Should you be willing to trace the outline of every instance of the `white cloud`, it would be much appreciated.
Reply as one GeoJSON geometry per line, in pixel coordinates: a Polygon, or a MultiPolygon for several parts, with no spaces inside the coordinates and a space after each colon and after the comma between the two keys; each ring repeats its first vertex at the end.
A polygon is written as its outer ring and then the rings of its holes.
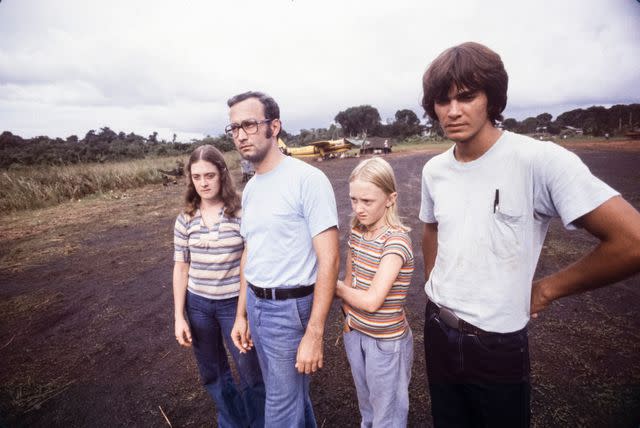
{"type": "Polygon", "coordinates": [[[509,1],[451,1],[447,2],[336,0],[317,2],[307,0],[162,2],[113,0],[106,3],[75,0],[10,0],[0,3],[0,127],[26,137],[44,134],[52,136],[80,135],[101,126],[147,134],[155,130],[169,140],[174,132],[188,136],[220,133],[227,121],[226,98],[249,89],[267,91],[279,101],[286,130],[328,126],[339,111],[353,105],[370,104],[378,108],[383,120],[403,108],[413,108],[420,116],[421,76],[431,60],[449,46],[472,39],[488,45],[502,56],[511,80],[507,115],[523,115],[593,104],[640,101],[640,2],[618,0],[513,2],[509,1]]]}

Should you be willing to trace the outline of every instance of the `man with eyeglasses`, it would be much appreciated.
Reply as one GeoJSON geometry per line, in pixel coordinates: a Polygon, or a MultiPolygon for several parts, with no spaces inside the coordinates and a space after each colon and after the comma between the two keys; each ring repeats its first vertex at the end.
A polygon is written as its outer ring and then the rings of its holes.
{"type": "Polygon", "coordinates": [[[322,367],[324,326],[333,298],[339,264],[336,202],[330,182],[320,170],[304,162],[284,155],[278,148],[277,141],[281,127],[278,104],[272,98],[262,92],[246,92],[228,100],[231,123],[225,129],[243,158],[252,162],[256,172],[246,185],[242,196],[243,215],[241,234],[246,242],[241,262],[241,284],[236,321],[231,333],[234,344],[244,353],[255,344],[266,387],[265,427],[316,426],[309,394],[309,375],[322,367]]]}

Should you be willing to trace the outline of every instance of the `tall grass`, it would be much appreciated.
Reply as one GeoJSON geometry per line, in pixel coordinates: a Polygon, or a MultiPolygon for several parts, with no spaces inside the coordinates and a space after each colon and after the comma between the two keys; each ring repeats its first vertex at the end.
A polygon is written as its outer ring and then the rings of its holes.
{"type": "Polygon", "coordinates": [[[418,149],[425,150],[434,150],[443,151],[449,148],[454,143],[447,139],[439,137],[431,137],[413,136],[400,141],[395,145],[393,147],[393,152],[399,152],[418,149]]]}
{"type": "MultiPolygon", "coordinates": [[[[175,168],[177,160],[187,161],[187,156],[174,156],[100,164],[79,164],[64,166],[33,166],[0,172],[0,214],[16,211],[54,205],[65,201],[116,190],[125,190],[152,183],[162,183],[162,176],[156,169],[170,170],[175,168]]],[[[237,153],[229,152],[224,154],[230,169],[237,168],[239,160],[237,153]]]]}

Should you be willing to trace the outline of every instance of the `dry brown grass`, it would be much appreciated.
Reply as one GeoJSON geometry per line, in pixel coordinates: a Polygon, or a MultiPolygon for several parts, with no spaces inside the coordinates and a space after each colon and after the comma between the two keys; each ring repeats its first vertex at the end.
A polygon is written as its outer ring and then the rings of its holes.
{"type": "MultiPolygon", "coordinates": [[[[178,180],[178,185],[171,185],[165,188],[158,184],[149,185],[125,190],[112,190],[42,208],[18,211],[0,215],[0,270],[16,272],[49,263],[52,259],[71,255],[80,249],[91,252],[93,248],[82,247],[80,242],[90,236],[98,236],[110,228],[117,226],[135,226],[143,217],[149,221],[169,215],[177,215],[186,183],[185,178],[178,180]]],[[[227,155],[227,163],[232,166],[231,173],[236,183],[240,184],[239,156],[235,153],[227,155]]]]}
{"type": "Polygon", "coordinates": [[[20,380],[18,384],[7,384],[2,387],[10,398],[11,405],[25,413],[37,410],[46,402],[62,393],[77,381],[67,379],[62,376],[45,383],[39,383],[30,376],[20,380]]]}
{"type": "MultiPolygon", "coordinates": [[[[146,184],[163,182],[158,169],[171,170],[176,167],[176,161],[186,162],[187,156],[174,156],[101,164],[85,164],[43,167],[35,166],[0,172],[0,214],[55,205],[68,200],[77,200],[92,195],[134,189],[146,184]]],[[[229,152],[225,157],[230,168],[237,168],[239,158],[237,152],[229,152]]]]}

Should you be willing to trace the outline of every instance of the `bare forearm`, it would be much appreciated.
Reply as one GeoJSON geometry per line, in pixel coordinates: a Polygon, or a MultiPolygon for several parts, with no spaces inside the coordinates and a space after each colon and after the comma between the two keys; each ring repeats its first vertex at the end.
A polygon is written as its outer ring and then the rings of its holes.
{"type": "Polygon", "coordinates": [[[174,309],[174,317],[177,319],[183,318],[184,316],[188,279],[188,264],[177,263],[174,265],[173,276],[173,287],[174,309]]]}
{"type": "Polygon", "coordinates": [[[371,293],[367,291],[355,288],[344,286],[338,286],[337,293],[340,298],[351,306],[364,311],[374,312],[377,308],[377,298],[371,293]]]}
{"type": "Polygon", "coordinates": [[[337,229],[333,228],[324,232],[320,235],[314,238],[314,246],[318,259],[318,271],[314,293],[314,299],[309,321],[307,331],[312,331],[316,333],[323,334],[327,316],[334,297],[339,267],[339,257],[337,229]]]}
{"type": "Polygon", "coordinates": [[[247,284],[246,279],[244,276],[244,268],[246,261],[247,252],[246,247],[241,257],[240,266],[240,286],[239,290],[238,303],[236,317],[246,318],[246,302],[247,284]]]}
{"type": "Polygon", "coordinates": [[[342,284],[338,284],[337,294],[351,306],[369,312],[375,312],[382,306],[392,287],[403,265],[404,261],[398,254],[388,254],[382,258],[378,266],[375,274],[370,286],[366,290],[355,288],[347,288],[342,284]]]}
{"type": "Polygon", "coordinates": [[[611,243],[603,242],[596,247],[591,253],[564,269],[552,275],[543,278],[538,282],[541,288],[541,293],[550,301],[567,296],[601,287],[623,279],[640,271],[640,256],[630,248],[626,251],[624,246],[619,246],[611,243]]]}
{"type": "Polygon", "coordinates": [[[601,241],[593,250],[581,259],[561,271],[533,283],[531,313],[535,314],[549,305],[552,301],[562,297],[597,288],[625,278],[640,271],[640,214],[627,202],[619,196],[611,199],[575,222],[601,241]]]}
{"type": "Polygon", "coordinates": [[[425,223],[423,231],[422,248],[424,264],[424,270],[425,278],[427,280],[434,266],[437,254],[437,235],[438,227],[437,223],[425,223]]]}
{"type": "Polygon", "coordinates": [[[335,286],[337,279],[337,265],[330,272],[326,272],[322,276],[319,272],[315,287],[313,304],[307,329],[319,334],[323,334],[325,324],[335,292],[335,286]]]}

